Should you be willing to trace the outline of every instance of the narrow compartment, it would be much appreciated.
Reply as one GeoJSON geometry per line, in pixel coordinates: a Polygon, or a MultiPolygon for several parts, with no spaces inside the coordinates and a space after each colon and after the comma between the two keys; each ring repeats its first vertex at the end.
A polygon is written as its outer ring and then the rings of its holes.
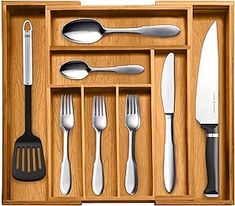
{"type": "MultiPolygon", "coordinates": [[[[222,9],[216,10],[205,10],[201,7],[196,7],[194,11],[193,26],[193,48],[192,69],[190,72],[190,78],[192,81],[190,82],[191,92],[189,96],[192,105],[196,105],[196,95],[197,79],[200,59],[200,55],[204,38],[211,24],[215,21],[217,22],[219,57],[219,182],[220,186],[219,188],[220,194],[219,198],[210,199],[211,204],[219,200],[229,200],[233,196],[230,191],[231,183],[233,180],[233,173],[230,171],[233,170],[233,165],[231,165],[231,149],[234,137],[231,134],[231,129],[235,126],[231,125],[233,121],[229,115],[229,113],[231,106],[231,99],[229,85],[231,86],[233,73],[232,69],[229,65],[229,54],[228,47],[230,46],[229,41],[229,28],[228,7],[222,7],[222,9]]],[[[204,194],[204,190],[207,184],[205,151],[206,141],[205,132],[201,127],[196,120],[191,122],[191,132],[194,136],[189,146],[193,149],[194,152],[190,159],[198,167],[194,167],[195,197],[200,199],[204,202],[208,201],[204,194]]],[[[190,117],[195,114],[195,108],[191,107],[190,117]]],[[[191,119],[194,120],[193,116],[191,119]]]]}
{"type": "Polygon", "coordinates": [[[187,30],[187,8],[173,9],[162,9],[154,8],[150,9],[149,7],[143,8],[137,8],[131,9],[125,8],[114,10],[109,10],[103,9],[101,10],[87,7],[89,8],[79,8],[76,10],[66,10],[62,13],[58,11],[51,11],[51,23],[52,27],[51,40],[53,46],[70,46],[83,45],[71,42],[64,38],[61,33],[62,27],[67,23],[73,20],[81,18],[92,18],[96,20],[101,23],[104,27],[109,28],[117,28],[136,27],[153,25],[166,24],[172,24],[177,26],[181,29],[181,33],[177,36],[169,38],[151,37],[144,36],[131,34],[107,34],[101,39],[97,42],[92,44],[92,46],[135,46],[170,45],[187,45],[187,36],[186,38],[187,30]]]}
{"type": "Polygon", "coordinates": [[[15,180],[12,175],[12,160],[13,150],[16,139],[24,133],[25,121],[24,117],[25,109],[25,89],[23,83],[23,53],[22,30],[23,22],[27,19],[31,21],[33,29],[33,74],[32,97],[32,132],[41,139],[45,158],[47,161],[47,155],[46,122],[46,71],[46,64],[41,60],[46,58],[45,55],[46,51],[45,42],[45,14],[43,6],[7,6],[6,20],[3,24],[7,23],[7,30],[4,31],[7,33],[7,39],[3,39],[7,42],[5,54],[8,59],[4,58],[4,76],[3,80],[4,84],[4,95],[6,95],[6,99],[4,101],[4,117],[6,121],[2,124],[7,128],[4,133],[4,151],[8,151],[4,155],[4,164],[3,168],[5,169],[3,178],[5,183],[3,187],[4,192],[3,201],[40,201],[44,201],[47,197],[47,175],[42,180],[31,183],[15,180]]]}
{"type": "Polygon", "coordinates": [[[81,104],[81,93],[80,89],[71,89],[65,88],[67,89],[53,89],[51,93],[51,122],[50,120],[51,128],[51,141],[50,139],[51,145],[51,170],[51,174],[52,198],[56,197],[73,198],[79,198],[83,195],[82,186],[82,141],[81,104]],[[68,147],[69,155],[71,170],[71,181],[72,179],[71,189],[70,193],[66,196],[63,195],[60,190],[60,186],[61,164],[63,156],[63,132],[60,126],[60,119],[61,97],[63,95],[72,95],[73,99],[74,117],[74,125],[69,134],[69,142],[68,147]]]}
{"type": "Polygon", "coordinates": [[[138,95],[140,103],[140,128],[136,131],[135,144],[135,154],[137,167],[138,179],[138,188],[137,193],[132,197],[143,197],[152,196],[152,189],[153,185],[152,178],[152,152],[151,113],[151,103],[150,88],[120,88],[119,91],[119,145],[119,152],[118,150],[119,158],[119,177],[120,177],[119,181],[120,188],[119,188],[121,196],[127,196],[131,197],[126,191],[125,186],[125,182],[126,164],[128,157],[128,130],[125,124],[125,113],[126,99],[127,95],[138,95]]]}
{"type": "Polygon", "coordinates": [[[154,173],[155,186],[154,190],[155,192],[154,196],[180,196],[188,194],[188,183],[187,150],[187,138],[191,138],[191,136],[187,137],[187,66],[186,51],[179,51],[159,52],[155,51],[154,85],[153,83],[155,94],[154,95],[153,105],[155,113],[153,115],[153,126],[154,130],[153,145],[154,155],[153,162],[155,175],[154,173]],[[164,62],[166,57],[169,52],[175,52],[175,95],[174,118],[174,126],[173,130],[174,134],[175,158],[176,176],[176,180],[174,189],[172,193],[168,193],[165,189],[164,184],[163,167],[164,153],[165,131],[165,120],[162,99],[161,92],[161,88],[162,74],[164,62]]]}
{"type": "Polygon", "coordinates": [[[105,51],[101,50],[99,51],[80,51],[68,52],[64,53],[62,52],[58,52],[52,53],[51,58],[51,83],[54,85],[64,85],[99,84],[118,84],[122,83],[135,84],[144,84],[150,83],[150,64],[149,51],[132,51],[134,52],[126,51],[105,51]],[[72,60],[81,60],[88,64],[91,67],[109,67],[125,65],[140,65],[145,68],[144,72],[140,74],[118,74],[113,72],[109,73],[97,72],[90,73],[87,77],[81,80],[71,80],[64,77],[60,72],[60,68],[62,64],[72,60]]]}
{"type": "Polygon", "coordinates": [[[84,95],[84,111],[85,129],[84,134],[85,156],[85,196],[87,200],[90,200],[106,198],[110,199],[117,195],[117,172],[116,149],[116,119],[115,96],[115,88],[85,88],[84,95]],[[103,193],[99,196],[95,195],[92,190],[92,183],[93,165],[95,158],[95,150],[96,146],[95,142],[96,140],[95,131],[92,125],[92,120],[93,98],[95,96],[104,96],[105,100],[107,120],[107,127],[103,130],[101,140],[101,152],[103,164],[104,178],[104,188],[103,193]]]}

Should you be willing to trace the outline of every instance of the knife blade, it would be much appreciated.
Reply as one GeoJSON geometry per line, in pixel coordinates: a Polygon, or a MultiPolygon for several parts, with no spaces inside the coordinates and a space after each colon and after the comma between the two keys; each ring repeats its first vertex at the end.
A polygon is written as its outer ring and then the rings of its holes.
{"type": "Polygon", "coordinates": [[[175,182],[175,160],[174,147],[173,122],[174,110],[175,82],[174,73],[175,61],[175,57],[174,53],[170,52],[167,56],[164,63],[162,76],[161,89],[163,107],[165,115],[165,135],[164,156],[164,183],[166,191],[170,193],[173,190],[175,182]]]}
{"type": "Polygon", "coordinates": [[[218,80],[219,72],[218,49],[217,24],[216,20],[210,27],[205,37],[202,48],[200,61],[199,66],[196,99],[196,117],[197,121],[201,124],[201,127],[205,130],[207,139],[206,140],[206,157],[207,177],[208,181],[204,193],[206,197],[219,197],[219,189],[218,150],[218,129],[219,125],[218,118],[218,80]]]}

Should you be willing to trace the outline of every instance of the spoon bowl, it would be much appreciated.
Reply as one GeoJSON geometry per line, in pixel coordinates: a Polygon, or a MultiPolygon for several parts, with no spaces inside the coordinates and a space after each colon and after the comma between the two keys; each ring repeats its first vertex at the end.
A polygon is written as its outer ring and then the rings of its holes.
{"type": "Polygon", "coordinates": [[[79,60],[75,60],[77,61],[70,61],[63,64],[60,69],[60,73],[66,77],[66,78],[78,80],[83,79],[87,77],[91,70],[89,66],[84,62],[79,60]]]}
{"type": "Polygon", "coordinates": [[[73,21],[72,21],[65,25],[62,30],[62,35],[67,39],[73,42],[78,43],[92,43],[96,42],[102,38],[105,33],[105,30],[100,23],[93,19],[78,19],[73,21]]]}

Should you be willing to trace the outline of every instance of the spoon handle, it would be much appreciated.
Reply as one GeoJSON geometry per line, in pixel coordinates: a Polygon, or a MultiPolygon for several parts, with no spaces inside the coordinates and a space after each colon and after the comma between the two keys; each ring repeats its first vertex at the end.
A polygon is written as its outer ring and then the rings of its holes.
{"type": "Polygon", "coordinates": [[[149,36],[167,37],[175,36],[179,34],[181,30],[180,29],[180,28],[174,25],[156,25],[154,26],[147,26],[132,28],[122,28],[116,29],[106,28],[105,34],[106,33],[131,33],[149,36]]]}
{"type": "Polygon", "coordinates": [[[91,72],[114,72],[122,74],[139,74],[143,72],[144,71],[144,67],[139,65],[127,65],[123,66],[112,67],[102,68],[91,68],[91,72]]]}

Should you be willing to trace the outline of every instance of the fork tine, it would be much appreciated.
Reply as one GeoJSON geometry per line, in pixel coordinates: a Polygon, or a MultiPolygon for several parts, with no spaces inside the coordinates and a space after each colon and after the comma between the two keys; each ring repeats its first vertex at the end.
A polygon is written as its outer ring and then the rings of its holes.
{"type": "Polygon", "coordinates": [[[130,116],[131,112],[131,95],[128,95],[128,108],[129,106],[128,113],[130,116]]]}
{"type": "Polygon", "coordinates": [[[102,99],[100,95],[99,98],[99,115],[102,116],[102,99]]]}
{"type": "Polygon", "coordinates": [[[135,114],[135,95],[132,95],[132,113],[135,114]]]}
{"type": "Polygon", "coordinates": [[[101,106],[100,101],[100,96],[96,97],[98,98],[98,114],[100,117],[101,113],[101,108],[100,104],[101,106]]]}
{"type": "Polygon", "coordinates": [[[95,108],[96,114],[94,115],[98,116],[98,96],[96,96],[95,98],[95,102],[96,110],[95,108]]]}
{"type": "Polygon", "coordinates": [[[70,95],[70,114],[74,115],[73,114],[73,97],[74,96],[70,95]]]}
{"type": "Polygon", "coordinates": [[[126,109],[126,115],[130,114],[129,113],[129,103],[128,94],[126,97],[126,106],[125,111],[126,109]]]}
{"type": "Polygon", "coordinates": [[[132,95],[129,96],[130,100],[129,99],[130,103],[130,114],[134,113],[133,112],[132,101],[132,95]]]}
{"type": "Polygon", "coordinates": [[[96,97],[94,95],[93,100],[92,113],[93,118],[94,117],[96,113],[96,100],[95,102],[96,97]]]}
{"type": "Polygon", "coordinates": [[[100,115],[103,116],[103,96],[100,96],[100,115]]]}
{"type": "Polygon", "coordinates": [[[135,114],[135,95],[132,95],[132,114],[135,114]]]}
{"type": "Polygon", "coordinates": [[[97,112],[97,116],[99,116],[99,111],[100,113],[99,108],[99,96],[97,96],[96,99],[97,112]]]}
{"type": "Polygon", "coordinates": [[[63,114],[66,114],[67,113],[66,108],[67,107],[66,102],[66,95],[63,95],[63,114]]]}
{"type": "Polygon", "coordinates": [[[140,115],[140,103],[139,96],[136,95],[137,103],[137,108],[136,106],[137,111],[137,115],[141,116],[140,115]]]}
{"type": "Polygon", "coordinates": [[[63,112],[63,95],[61,95],[61,99],[60,110],[60,116],[62,116],[63,112]]]}
{"type": "Polygon", "coordinates": [[[106,108],[105,101],[105,97],[103,95],[102,100],[102,107],[103,115],[106,116],[106,108]]]}
{"type": "Polygon", "coordinates": [[[66,108],[67,114],[70,114],[70,101],[69,96],[71,95],[67,95],[66,98],[66,108]]]}
{"type": "Polygon", "coordinates": [[[98,115],[102,116],[103,115],[102,104],[102,96],[100,96],[99,99],[99,108],[100,114],[98,115]]]}
{"type": "Polygon", "coordinates": [[[134,113],[137,114],[138,113],[137,108],[137,95],[134,95],[134,113]]]}

